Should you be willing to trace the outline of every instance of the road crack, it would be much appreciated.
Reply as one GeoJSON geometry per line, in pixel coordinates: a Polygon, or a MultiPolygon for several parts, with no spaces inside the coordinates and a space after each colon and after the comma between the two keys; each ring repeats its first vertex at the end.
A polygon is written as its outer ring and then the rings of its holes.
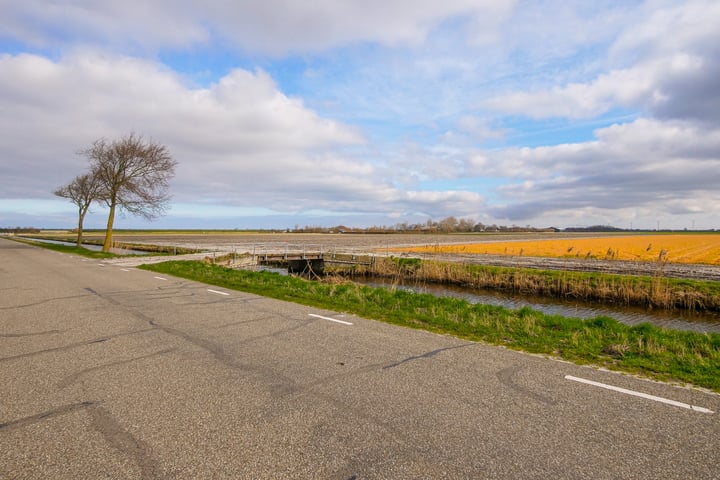
{"type": "Polygon", "coordinates": [[[497,377],[502,384],[526,396],[539,402],[551,405],[557,404],[557,401],[551,398],[535,392],[517,383],[514,378],[518,372],[522,371],[522,367],[518,366],[513,366],[497,371],[497,377]]]}
{"type": "Polygon", "coordinates": [[[464,344],[460,345],[441,348],[427,352],[423,354],[408,357],[398,362],[381,367],[384,370],[394,368],[403,364],[417,360],[426,358],[430,358],[442,352],[455,349],[467,347],[471,346],[476,344],[464,344]]]}
{"type": "Polygon", "coordinates": [[[105,439],[110,446],[123,454],[132,458],[141,470],[141,478],[146,479],[161,479],[165,477],[164,473],[157,461],[152,454],[150,446],[127,431],[122,426],[106,409],[99,405],[94,405],[89,411],[93,426],[105,439]]]}
{"type": "Polygon", "coordinates": [[[25,427],[45,420],[51,418],[63,415],[88,408],[96,404],[95,402],[87,401],[65,405],[51,410],[6,423],[0,423],[0,431],[9,431],[25,427]]]}
{"type": "Polygon", "coordinates": [[[163,355],[172,352],[176,350],[176,348],[169,348],[145,355],[124,360],[118,361],[89,368],[79,371],[62,379],[58,384],[58,388],[65,388],[76,382],[80,376],[104,369],[127,364],[157,356],[163,355]]]}

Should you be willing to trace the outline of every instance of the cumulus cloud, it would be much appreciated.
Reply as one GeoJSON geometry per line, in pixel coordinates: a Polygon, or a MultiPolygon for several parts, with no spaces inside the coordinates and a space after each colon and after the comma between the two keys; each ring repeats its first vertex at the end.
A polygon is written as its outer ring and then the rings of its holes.
{"type": "Polygon", "coordinates": [[[637,111],[639,118],[627,124],[616,124],[596,131],[592,141],[532,147],[513,147],[500,151],[474,153],[468,156],[467,169],[470,175],[488,175],[507,180],[495,190],[499,201],[490,209],[494,215],[515,220],[549,218],[579,219],[583,217],[611,222],[621,218],[700,215],[716,218],[720,200],[717,190],[720,174],[720,79],[720,3],[699,0],[687,2],[648,2],[640,7],[637,23],[626,25],[610,48],[605,62],[610,68],[587,79],[561,82],[552,87],[511,91],[485,100],[482,105],[495,111],[536,119],[561,118],[572,120],[597,118],[614,110],[637,111]]]}
{"type": "Polygon", "coordinates": [[[399,218],[404,215],[467,216],[560,224],[594,223],[662,214],[670,216],[707,215],[720,210],[717,193],[720,141],[720,3],[711,0],[626,2],[427,0],[282,2],[130,0],[124,3],[85,0],[58,2],[0,0],[0,40],[9,40],[0,61],[0,129],[0,201],[15,198],[48,200],[52,189],[80,172],[87,162],[74,153],[100,136],[113,138],[132,130],[167,144],[180,164],[172,189],[177,204],[195,212],[214,205],[226,216],[234,209],[247,212],[345,212],[399,218]],[[216,50],[223,59],[223,71],[204,64],[201,57],[216,50]],[[199,86],[189,78],[208,79],[199,86]],[[620,118],[631,122],[607,126],[620,118]]]}
{"type": "Polygon", "coordinates": [[[358,130],[318,115],[300,100],[283,94],[269,75],[261,70],[253,72],[237,69],[206,88],[187,86],[181,77],[153,62],[126,57],[104,56],[85,52],[53,61],[36,55],[0,56],[0,101],[4,106],[0,127],[4,133],[0,154],[4,159],[0,179],[0,195],[4,198],[49,198],[53,189],[82,171],[87,162],[74,153],[100,137],[115,138],[132,130],[166,144],[179,165],[172,189],[176,202],[271,209],[284,212],[309,210],[392,212],[417,209],[450,213],[456,208],[474,208],[481,199],[459,193],[405,192],[393,187],[393,169],[358,157],[350,151],[365,144],[365,138],[358,130]]]}
{"type": "Polygon", "coordinates": [[[703,127],[686,122],[663,122],[654,120],[641,119],[626,125],[616,125],[596,131],[597,141],[548,147],[509,149],[492,156],[475,158],[470,161],[471,168],[497,176],[513,179],[497,189],[504,203],[492,209],[495,215],[512,219],[526,219],[569,210],[594,208],[609,211],[615,210],[642,209],[679,214],[697,213],[714,214],[720,206],[720,194],[716,191],[720,176],[720,129],[703,127]]]}
{"type": "Polygon", "coordinates": [[[128,0],[123,2],[88,0],[48,4],[41,0],[27,0],[22,2],[2,1],[3,20],[0,20],[0,34],[38,45],[72,41],[103,43],[112,46],[133,46],[143,48],[180,47],[207,42],[214,37],[252,53],[280,55],[290,52],[318,51],[364,41],[391,45],[420,43],[433,28],[446,19],[462,15],[477,15],[484,19],[484,24],[492,25],[492,19],[501,18],[510,11],[516,1],[468,0],[450,0],[442,2],[431,0],[343,0],[328,0],[309,2],[289,2],[281,0],[267,0],[262,2],[211,0],[201,2],[166,0],[128,0]]]}
{"type": "Polygon", "coordinates": [[[658,10],[638,25],[629,26],[611,48],[611,57],[624,61],[629,58],[633,60],[632,66],[612,69],[607,73],[600,74],[590,81],[574,82],[534,91],[518,91],[499,95],[484,102],[485,106],[494,110],[527,116],[536,119],[558,117],[574,119],[595,117],[618,107],[638,108],[647,114],[663,118],[697,119],[701,121],[720,121],[718,110],[720,103],[720,83],[716,81],[720,72],[720,31],[716,28],[720,19],[720,3],[702,0],[658,10]]]}

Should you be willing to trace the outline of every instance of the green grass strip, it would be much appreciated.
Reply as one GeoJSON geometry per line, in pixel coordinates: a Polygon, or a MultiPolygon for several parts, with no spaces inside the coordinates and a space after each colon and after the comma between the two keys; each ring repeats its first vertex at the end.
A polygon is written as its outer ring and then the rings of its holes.
{"type": "Polygon", "coordinates": [[[116,258],[122,256],[113,253],[91,250],[81,247],[59,244],[55,244],[43,242],[38,242],[25,239],[16,238],[12,240],[19,242],[63,253],[80,255],[91,258],[99,259],[116,258]]]}
{"type": "Polygon", "coordinates": [[[142,265],[144,269],[273,298],[326,309],[355,314],[362,317],[499,345],[518,350],[558,357],[580,364],[592,364],[615,370],[643,375],[660,380],[681,382],[720,391],[720,335],[664,329],[647,324],[628,326],[607,317],[584,320],[544,314],[527,308],[512,310],[501,307],[470,303],[464,300],[358,285],[350,282],[337,284],[319,282],[273,273],[236,270],[194,261],[173,261],[150,265],[142,265]]]}

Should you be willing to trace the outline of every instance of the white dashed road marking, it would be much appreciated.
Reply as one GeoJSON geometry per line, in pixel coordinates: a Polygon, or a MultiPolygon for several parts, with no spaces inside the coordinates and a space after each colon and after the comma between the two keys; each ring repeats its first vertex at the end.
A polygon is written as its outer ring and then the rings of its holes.
{"type": "Polygon", "coordinates": [[[345,325],[353,325],[352,323],[340,320],[315,314],[309,314],[309,316],[333,322],[339,323],[345,325]]]}
{"type": "Polygon", "coordinates": [[[685,403],[672,400],[618,387],[577,377],[566,375],[565,379],[590,385],[634,396],[643,398],[662,403],[695,411],[703,413],[713,414],[714,412],[706,408],[692,405],[685,403]]]}
{"type": "Polygon", "coordinates": [[[229,293],[216,290],[211,289],[207,289],[207,291],[216,294],[228,296],[230,295],[229,293]]]}

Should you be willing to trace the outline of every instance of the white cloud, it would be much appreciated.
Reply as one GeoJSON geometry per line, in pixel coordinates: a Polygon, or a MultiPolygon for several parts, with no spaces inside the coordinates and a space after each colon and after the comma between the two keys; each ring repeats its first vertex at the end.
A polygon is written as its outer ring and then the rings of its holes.
{"type": "Polygon", "coordinates": [[[485,28],[493,28],[492,19],[501,18],[510,11],[516,1],[468,0],[449,0],[442,2],[431,0],[325,0],[309,2],[289,2],[281,0],[267,0],[262,2],[211,0],[200,2],[168,0],[127,0],[123,2],[96,0],[63,1],[50,4],[41,0],[27,0],[20,2],[5,0],[2,4],[3,18],[0,22],[0,33],[35,45],[46,46],[53,43],[99,43],[112,46],[147,48],[178,48],[207,42],[214,38],[253,53],[281,55],[291,52],[320,51],[359,42],[375,42],[387,45],[418,44],[442,21],[461,15],[477,15],[484,19],[485,28]]]}
{"type": "Polygon", "coordinates": [[[82,54],[70,56],[55,62],[34,55],[0,56],[0,98],[4,107],[0,122],[4,135],[2,154],[4,158],[22,161],[3,163],[5,172],[11,176],[25,172],[32,180],[30,185],[7,184],[2,187],[3,196],[12,197],[15,192],[42,191],[74,174],[84,161],[73,153],[101,136],[114,137],[133,130],[167,144],[182,165],[178,173],[178,181],[191,183],[196,177],[185,178],[184,174],[200,175],[209,180],[231,183],[230,175],[240,177],[234,181],[244,182],[242,172],[281,176],[295,166],[303,175],[316,166],[319,175],[328,169],[349,172],[362,168],[352,164],[336,164],[313,160],[311,152],[346,145],[361,144],[364,140],[358,132],[344,125],[322,118],[304,106],[302,101],[282,94],[269,76],[263,72],[232,71],[219,82],[207,88],[192,88],[185,85],[180,77],[152,62],[128,58],[82,54]],[[37,168],[38,175],[32,175],[31,168],[37,168]]]}
{"type": "Polygon", "coordinates": [[[485,106],[495,111],[523,115],[537,119],[556,117],[574,119],[595,117],[616,108],[636,108],[648,114],[671,118],[720,119],[718,112],[720,105],[720,84],[715,80],[720,74],[720,30],[716,27],[720,22],[720,6],[717,2],[697,1],[659,10],[639,25],[628,25],[625,33],[621,35],[611,51],[613,56],[634,59],[632,66],[614,69],[598,75],[591,81],[570,82],[547,89],[514,92],[498,95],[483,102],[485,106]]]}
{"type": "Polygon", "coordinates": [[[223,206],[211,215],[227,217],[237,212],[343,212],[400,218],[404,215],[487,216],[559,224],[592,223],[655,216],[705,215],[720,210],[716,190],[720,143],[720,3],[711,0],[623,2],[447,0],[264,2],[129,0],[123,3],[85,0],[52,2],[0,0],[0,40],[9,40],[0,56],[0,198],[47,200],[52,189],[81,171],[86,162],[74,153],[100,136],[115,137],[133,130],[167,144],[180,164],[172,189],[177,205],[223,206]],[[611,116],[635,121],[598,129],[591,141],[573,141],[590,136],[590,128],[607,125],[611,116]],[[14,54],[27,46],[39,54],[14,54]],[[202,62],[206,53],[221,65],[202,62]],[[200,86],[189,78],[206,78],[200,86]]]}
{"type": "Polygon", "coordinates": [[[641,119],[627,125],[616,125],[596,132],[597,141],[548,147],[508,149],[490,156],[472,158],[469,163],[469,172],[517,179],[497,189],[504,205],[493,208],[494,215],[514,219],[528,219],[565,211],[593,208],[616,212],[631,209],[678,214],[702,213],[707,216],[712,215],[720,209],[720,193],[716,190],[720,180],[720,128],[708,129],[685,122],[665,122],[641,119]]]}
{"type": "Polygon", "coordinates": [[[1,0],[0,5],[3,14],[0,20],[0,38],[6,36],[40,47],[98,43],[121,48],[133,47],[137,48],[186,47],[194,43],[207,41],[210,35],[197,14],[198,10],[191,1],[157,1],[127,0],[120,2],[87,0],[50,2],[42,0],[27,0],[20,2],[12,0],[1,0]]]}
{"type": "Polygon", "coordinates": [[[4,133],[0,154],[5,160],[0,168],[0,190],[3,198],[51,198],[51,190],[83,171],[87,161],[73,153],[101,137],[116,138],[132,130],[166,144],[179,165],[171,188],[176,202],[269,209],[281,212],[296,212],[315,209],[334,211],[396,212],[420,209],[451,214],[457,209],[475,208],[480,200],[476,195],[459,192],[405,192],[393,186],[397,165],[381,165],[359,157],[352,150],[363,146],[365,139],[355,128],[322,117],[306,107],[300,99],[285,96],[266,72],[236,69],[208,88],[188,87],[181,77],[150,61],[82,52],[54,62],[36,55],[0,56],[0,101],[4,106],[0,127],[4,133]]]}

